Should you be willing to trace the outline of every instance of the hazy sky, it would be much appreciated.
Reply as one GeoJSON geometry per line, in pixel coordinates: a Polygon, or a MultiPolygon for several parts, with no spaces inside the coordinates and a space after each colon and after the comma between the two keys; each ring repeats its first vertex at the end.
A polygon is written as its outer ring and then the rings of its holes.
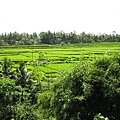
{"type": "Polygon", "coordinates": [[[111,34],[113,32],[111,31],[116,31],[119,35],[120,33],[120,0],[0,0],[0,33],[9,32],[14,32],[16,31],[20,33],[26,32],[31,33],[35,32],[39,33],[42,31],[47,31],[49,30],[53,32],[54,31],[58,31],[71,32],[75,31],[78,33],[85,31],[87,33],[100,33],[98,32],[111,34]]]}

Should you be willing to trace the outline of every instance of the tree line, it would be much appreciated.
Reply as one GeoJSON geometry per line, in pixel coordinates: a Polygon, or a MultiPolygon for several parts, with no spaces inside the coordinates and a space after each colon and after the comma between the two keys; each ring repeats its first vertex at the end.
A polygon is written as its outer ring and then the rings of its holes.
{"type": "Polygon", "coordinates": [[[48,31],[47,32],[43,32],[37,33],[35,32],[31,34],[25,33],[19,33],[15,32],[5,33],[0,34],[0,46],[11,45],[31,45],[38,44],[36,45],[41,44],[61,44],[59,43],[63,42],[67,44],[74,43],[86,43],[103,42],[120,42],[120,35],[115,33],[111,34],[93,34],[89,33],[87,34],[84,32],[83,32],[79,34],[78,34],[74,31],[75,32],[66,33],[62,31],[58,32],[54,32],[48,31]]]}

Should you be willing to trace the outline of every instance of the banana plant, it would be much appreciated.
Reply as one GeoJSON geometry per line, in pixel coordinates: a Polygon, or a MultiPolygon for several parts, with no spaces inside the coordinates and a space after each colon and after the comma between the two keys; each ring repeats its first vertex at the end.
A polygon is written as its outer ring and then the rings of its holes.
{"type": "Polygon", "coordinates": [[[32,74],[31,70],[30,72],[28,72],[24,61],[21,60],[20,63],[19,68],[17,70],[17,83],[15,84],[20,85],[23,87],[30,87],[32,84],[32,79],[31,78],[32,74]]]}
{"type": "MultiPolygon", "coordinates": [[[[37,100],[38,95],[41,91],[41,86],[40,81],[39,83],[37,79],[36,81],[33,77],[33,72],[30,71],[29,73],[27,70],[26,65],[24,61],[20,61],[20,65],[17,71],[17,81],[16,85],[20,85],[28,94],[29,92],[29,99],[30,99],[32,104],[35,104],[37,100]]],[[[25,92],[24,93],[23,91],[21,96],[25,97],[24,96],[25,92]]]]}

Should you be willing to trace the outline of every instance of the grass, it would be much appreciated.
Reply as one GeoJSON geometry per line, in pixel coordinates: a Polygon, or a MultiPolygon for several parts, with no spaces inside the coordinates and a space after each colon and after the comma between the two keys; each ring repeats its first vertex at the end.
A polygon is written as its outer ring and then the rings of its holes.
{"type": "Polygon", "coordinates": [[[18,63],[21,60],[31,63],[27,66],[29,70],[33,70],[35,69],[38,71],[40,71],[48,77],[56,77],[60,70],[61,71],[63,69],[67,69],[71,66],[75,64],[81,60],[85,60],[94,61],[94,59],[99,58],[106,55],[109,57],[115,54],[119,54],[120,48],[120,43],[118,42],[101,42],[99,43],[93,43],[95,44],[89,43],[84,43],[67,45],[63,46],[57,45],[46,45],[22,46],[18,47],[14,46],[5,46],[1,47],[0,52],[0,61],[2,61],[4,57],[6,57],[13,60],[15,62],[17,62],[16,65],[16,67],[18,63]],[[36,62],[37,60],[37,64],[36,62]]]}

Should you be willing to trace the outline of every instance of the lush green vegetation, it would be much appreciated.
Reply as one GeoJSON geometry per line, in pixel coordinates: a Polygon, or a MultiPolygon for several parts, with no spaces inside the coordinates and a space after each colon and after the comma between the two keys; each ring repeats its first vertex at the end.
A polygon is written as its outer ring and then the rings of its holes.
{"type": "Polygon", "coordinates": [[[66,68],[66,69],[74,65],[80,61],[81,59],[85,61],[87,60],[94,61],[94,59],[99,58],[100,58],[105,55],[110,56],[114,55],[115,53],[119,53],[120,47],[120,43],[118,42],[102,42],[100,43],[85,43],[73,44],[69,45],[65,44],[64,46],[58,45],[45,45],[23,46],[19,47],[13,46],[1,46],[0,55],[0,60],[3,60],[4,57],[6,57],[13,60],[12,61],[16,64],[13,66],[17,67],[20,60],[26,61],[28,70],[38,70],[41,75],[39,76],[56,77],[59,72],[61,69],[66,68]]]}
{"type": "Polygon", "coordinates": [[[120,35],[115,32],[114,33],[109,35],[107,34],[101,34],[97,35],[93,34],[87,34],[84,32],[83,32],[79,34],[75,33],[77,32],[66,33],[62,31],[60,32],[53,32],[49,31],[47,32],[42,32],[38,34],[35,31],[33,34],[23,33],[20,34],[16,32],[12,33],[11,32],[9,33],[2,33],[0,36],[0,46],[7,45],[17,45],[15,46],[24,45],[32,45],[36,44],[37,45],[42,43],[43,44],[59,44],[64,45],[66,42],[66,44],[77,43],[86,43],[103,42],[120,42],[120,35]]]}
{"type": "Polygon", "coordinates": [[[120,96],[120,57],[118,56],[114,56],[114,58],[102,57],[104,58],[96,60],[93,64],[87,63],[81,61],[77,66],[66,72],[62,73],[64,77],[59,76],[58,80],[60,80],[55,84],[53,89],[54,93],[53,99],[52,102],[54,113],[56,117],[57,120],[63,119],[64,120],[93,120],[94,116],[99,113],[100,113],[105,116],[106,116],[111,120],[119,120],[120,118],[119,112],[120,110],[120,100],[119,102],[120,96]]]}
{"type": "Polygon", "coordinates": [[[16,120],[55,120],[100,120],[107,120],[105,119],[114,120],[119,120],[120,118],[119,112],[120,110],[120,56],[119,52],[120,48],[120,42],[96,42],[94,43],[65,44],[48,45],[46,44],[29,46],[1,46],[0,55],[1,66],[0,73],[0,119],[9,120],[13,119],[16,120]]]}

